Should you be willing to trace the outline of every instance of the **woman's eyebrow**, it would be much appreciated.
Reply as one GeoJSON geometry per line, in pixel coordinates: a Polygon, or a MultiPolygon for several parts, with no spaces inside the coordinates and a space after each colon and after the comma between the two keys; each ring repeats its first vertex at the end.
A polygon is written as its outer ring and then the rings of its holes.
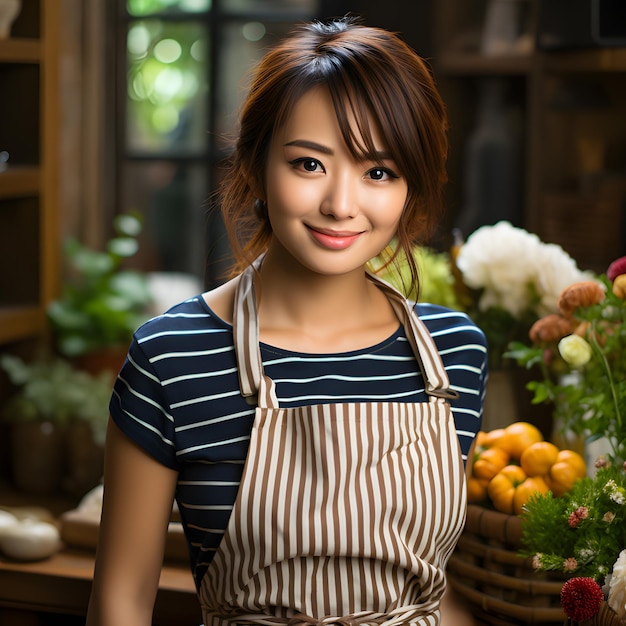
{"type": "Polygon", "coordinates": [[[331,148],[315,142],[307,140],[294,140],[285,144],[285,146],[294,146],[306,148],[310,149],[326,154],[332,155],[333,151],[331,148]]]}
{"type": "MultiPolygon", "coordinates": [[[[285,146],[296,146],[314,150],[322,153],[331,155],[334,154],[333,150],[328,147],[309,140],[293,140],[285,144],[285,146]]],[[[372,154],[364,154],[361,160],[366,161],[382,162],[388,160],[393,160],[391,153],[387,151],[378,151],[372,154]]]]}

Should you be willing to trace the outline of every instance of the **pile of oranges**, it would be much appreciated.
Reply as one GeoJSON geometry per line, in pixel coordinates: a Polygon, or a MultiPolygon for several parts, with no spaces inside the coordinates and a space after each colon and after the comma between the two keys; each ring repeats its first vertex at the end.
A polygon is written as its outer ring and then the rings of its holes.
{"type": "Polygon", "coordinates": [[[468,479],[468,502],[475,503],[490,501],[496,510],[509,514],[520,514],[524,505],[535,492],[544,493],[550,491],[558,497],[570,490],[575,481],[586,476],[587,470],[585,461],[581,455],[571,450],[561,450],[552,443],[545,441],[540,430],[532,424],[525,422],[515,422],[507,427],[478,433],[471,475],[468,479]]]}

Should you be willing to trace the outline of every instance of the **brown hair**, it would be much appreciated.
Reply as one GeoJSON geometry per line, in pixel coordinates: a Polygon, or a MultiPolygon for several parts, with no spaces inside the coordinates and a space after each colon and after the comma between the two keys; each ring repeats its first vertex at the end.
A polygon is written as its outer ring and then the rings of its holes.
{"type": "Polygon", "coordinates": [[[369,123],[374,121],[401,173],[408,182],[408,192],[397,235],[399,245],[409,260],[413,286],[417,287],[419,280],[411,247],[419,242],[425,242],[434,230],[443,206],[442,187],[446,181],[447,123],[445,108],[427,65],[398,35],[382,29],[364,26],[352,17],[324,22],[315,22],[299,26],[285,39],[266,54],[257,67],[241,113],[239,138],[228,164],[221,192],[222,211],[239,272],[267,248],[271,235],[270,222],[254,210],[257,195],[264,195],[267,153],[274,132],[285,120],[300,97],[314,86],[323,85],[329,89],[343,138],[354,157],[368,157],[376,153],[369,123]],[[351,114],[355,119],[362,142],[350,124],[351,114]]]}

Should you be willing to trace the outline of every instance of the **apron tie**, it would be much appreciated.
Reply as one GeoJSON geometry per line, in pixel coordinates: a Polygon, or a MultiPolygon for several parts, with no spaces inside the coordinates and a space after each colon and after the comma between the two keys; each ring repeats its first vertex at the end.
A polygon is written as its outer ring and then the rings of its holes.
{"type": "Polygon", "coordinates": [[[321,619],[317,619],[303,614],[296,615],[287,621],[287,626],[372,626],[382,624],[386,619],[385,617],[369,611],[341,617],[335,616],[328,616],[321,619]]]}

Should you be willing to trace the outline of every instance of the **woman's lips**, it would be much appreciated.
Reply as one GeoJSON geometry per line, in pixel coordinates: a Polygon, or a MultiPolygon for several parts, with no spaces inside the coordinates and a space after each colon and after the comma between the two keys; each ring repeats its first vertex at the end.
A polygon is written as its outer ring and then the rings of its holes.
{"type": "Polygon", "coordinates": [[[359,232],[341,231],[336,231],[324,229],[319,230],[312,227],[308,226],[308,231],[314,240],[323,247],[334,250],[342,250],[347,248],[353,244],[359,237],[363,233],[359,232]]]}

